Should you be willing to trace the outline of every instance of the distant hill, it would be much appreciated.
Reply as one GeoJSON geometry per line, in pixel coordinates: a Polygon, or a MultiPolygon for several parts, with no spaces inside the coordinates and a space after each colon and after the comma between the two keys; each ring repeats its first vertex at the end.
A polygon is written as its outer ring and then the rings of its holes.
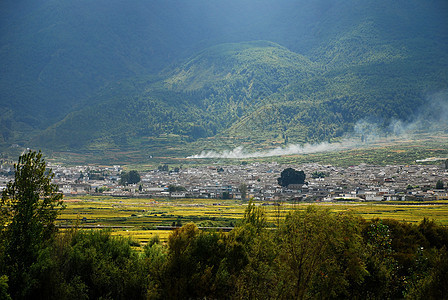
{"type": "Polygon", "coordinates": [[[18,1],[5,0],[0,5],[0,118],[0,144],[4,147],[16,143],[28,147],[39,147],[55,150],[89,151],[105,149],[149,149],[162,152],[169,147],[181,146],[187,152],[203,147],[226,146],[242,143],[266,146],[284,144],[334,140],[351,131],[359,120],[369,120],[386,127],[392,119],[410,122],[420,114],[429,96],[448,89],[448,4],[444,1],[353,1],[232,0],[218,3],[202,0],[184,1],[86,1],[18,1]]]}
{"type": "Polygon", "coordinates": [[[316,68],[311,61],[280,46],[271,42],[260,41],[234,44],[223,44],[205,50],[174,69],[165,71],[165,76],[149,80],[142,78],[124,81],[119,86],[115,85],[113,89],[106,88],[94,97],[96,104],[87,105],[80,110],[72,113],[62,120],[38,135],[37,143],[59,149],[75,149],[81,147],[115,147],[137,145],[162,135],[173,134],[185,142],[193,141],[199,138],[213,136],[229,127],[243,117],[262,106],[267,97],[300,78],[309,80],[316,72],[316,68]]]}

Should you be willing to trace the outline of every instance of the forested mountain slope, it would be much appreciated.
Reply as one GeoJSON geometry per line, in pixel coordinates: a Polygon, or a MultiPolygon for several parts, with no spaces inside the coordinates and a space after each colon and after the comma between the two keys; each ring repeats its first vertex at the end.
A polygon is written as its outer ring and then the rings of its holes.
{"type": "Polygon", "coordinates": [[[270,42],[255,42],[232,44],[224,44],[207,49],[178,67],[170,71],[158,80],[143,78],[124,81],[118,90],[127,91],[117,96],[118,92],[107,89],[98,94],[92,102],[97,102],[69,115],[65,119],[46,130],[38,138],[38,143],[72,148],[89,146],[96,147],[100,144],[109,147],[139,143],[161,135],[172,134],[180,136],[183,141],[187,142],[203,137],[212,136],[224,130],[244,116],[251,113],[264,102],[266,98],[288,84],[301,78],[309,80],[318,70],[311,61],[280,46],[270,42]]]}
{"type": "Polygon", "coordinates": [[[16,1],[4,0],[0,5],[0,115],[1,145],[6,146],[16,142],[24,146],[77,150],[115,148],[157,147],[172,143],[179,145],[209,137],[250,141],[283,143],[318,141],[336,139],[352,129],[359,120],[370,120],[386,126],[392,120],[410,121],[421,111],[430,95],[448,89],[448,4],[444,1],[356,1],[352,0],[330,1],[255,0],[215,2],[201,0],[183,1],[72,1],[64,0],[16,1]]]}

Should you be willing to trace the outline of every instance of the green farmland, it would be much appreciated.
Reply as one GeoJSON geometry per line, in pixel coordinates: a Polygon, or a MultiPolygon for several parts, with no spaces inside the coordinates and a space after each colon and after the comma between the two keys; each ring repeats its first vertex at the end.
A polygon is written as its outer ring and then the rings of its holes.
{"type": "MultiPolygon", "coordinates": [[[[75,198],[65,198],[66,208],[60,215],[57,223],[62,227],[71,227],[76,226],[90,230],[101,228],[110,228],[114,235],[128,236],[142,244],[146,243],[151,237],[158,235],[162,240],[166,240],[171,231],[157,230],[156,226],[179,226],[192,222],[201,227],[234,227],[243,216],[248,203],[234,200],[208,199],[156,199],[93,197],[86,196],[75,198]]],[[[423,218],[434,219],[438,224],[448,226],[448,202],[436,202],[426,203],[422,202],[406,203],[401,202],[391,203],[382,202],[378,203],[320,203],[315,205],[330,207],[333,212],[349,211],[366,219],[381,218],[415,223],[420,222],[423,218]]],[[[269,205],[263,206],[267,214],[269,222],[273,226],[291,210],[303,210],[308,206],[314,204],[306,203],[295,204],[286,202],[279,206],[269,205]]],[[[258,206],[264,203],[257,203],[258,206]]]]}

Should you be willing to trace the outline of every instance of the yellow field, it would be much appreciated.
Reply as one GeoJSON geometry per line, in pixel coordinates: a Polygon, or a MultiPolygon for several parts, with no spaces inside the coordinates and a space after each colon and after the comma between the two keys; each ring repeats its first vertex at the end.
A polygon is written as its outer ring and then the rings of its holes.
{"type": "MultiPolygon", "coordinates": [[[[75,226],[93,229],[100,228],[111,228],[113,234],[131,238],[143,244],[156,235],[163,241],[167,241],[170,231],[164,230],[156,230],[156,226],[164,226],[181,225],[191,222],[204,227],[234,227],[243,216],[247,203],[234,200],[206,199],[148,199],[97,197],[83,197],[65,199],[66,208],[59,217],[57,224],[66,227],[75,226]]],[[[435,219],[440,225],[448,226],[448,202],[435,203],[427,204],[423,202],[415,203],[389,203],[385,202],[375,203],[322,203],[312,204],[304,203],[298,204],[284,203],[279,207],[271,205],[263,206],[267,214],[269,223],[275,224],[291,210],[303,210],[309,205],[325,206],[336,212],[350,211],[367,219],[378,218],[392,218],[396,220],[417,223],[424,218],[435,219]]]]}

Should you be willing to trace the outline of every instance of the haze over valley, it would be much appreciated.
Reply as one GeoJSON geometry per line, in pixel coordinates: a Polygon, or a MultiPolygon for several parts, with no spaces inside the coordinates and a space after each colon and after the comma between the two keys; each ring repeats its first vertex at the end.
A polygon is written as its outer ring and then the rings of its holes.
{"type": "Polygon", "coordinates": [[[14,145],[51,151],[68,151],[76,153],[100,153],[107,150],[140,152],[153,155],[167,154],[182,157],[229,153],[241,151],[259,156],[300,153],[329,149],[339,149],[341,144],[365,145],[379,136],[398,136],[447,131],[448,39],[448,4],[444,1],[331,1],[254,1],[142,1],[6,1],[1,3],[0,76],[0,147],[7,149],[14,145]]]}

